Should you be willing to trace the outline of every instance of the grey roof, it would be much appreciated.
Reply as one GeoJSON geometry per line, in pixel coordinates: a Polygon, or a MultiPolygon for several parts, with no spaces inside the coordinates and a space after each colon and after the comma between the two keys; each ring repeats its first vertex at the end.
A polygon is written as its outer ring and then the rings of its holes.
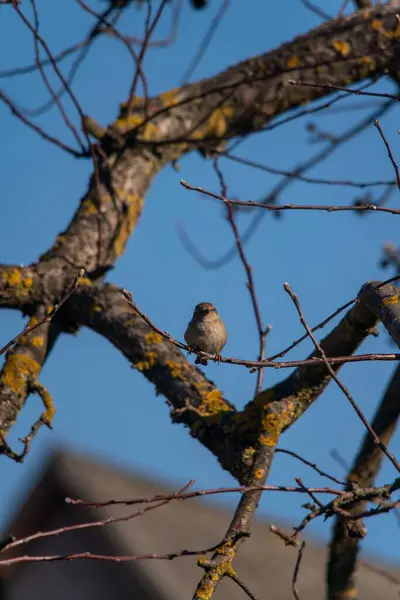
{"type": "MultiPolygon", "coordinates": [[[[49,513],[61,504],[71,512],[69,521],[79,523],[82,508],[64,505],[62,500],[64,496],[78,497],[86,500],[125,499],[174,492],[166,486],[106,464],[70,452],[59,451],[52,455],[24,506],[19,510],[8,529],[18,536],[32,532],[32,522],[37,529],[47,529],[49,513]]],[[[172,502],[132,520],[105,526],[100,530],[116,554],[133,555],[152,553],[162,554],[187,549],[198,549],[210,547],[222,539],[232,516],[232,511],[198,500],[172,502]]],[[[250,539],[243,544],[234,563],[235,570],[258,598],[269,600],[286,600],[292,597],[291,582],[297,555],[296,549],[289,547],[269,531],[269,521],[257,519],[250,539]]],[[[197,557],[190,556],[171,560],[143,560],[130,563],[128,569],[139,569],[165,600],[189,600],[203,572],[196,564],[197,557]]],[[[309,540],[306,548],[298,580],[298,586],[301,598],[319,600],[324,598],[324,583],[327,548],[309,540]]],[[[358,577],[360,598],[364,600],[394,600],[399,598],[399,586],[361,564],[358,577]]],[[[216,600],[244,600],[244,592],[232,581],[224,578],[215,595],[216,600]]],[[[121,506],[91,509],[91,517],[95,520],[137,512],[141,505],[131,507],[121,506]]],[[[386,571],[399,579],[400,571],[386,567],[386,571]]]]}

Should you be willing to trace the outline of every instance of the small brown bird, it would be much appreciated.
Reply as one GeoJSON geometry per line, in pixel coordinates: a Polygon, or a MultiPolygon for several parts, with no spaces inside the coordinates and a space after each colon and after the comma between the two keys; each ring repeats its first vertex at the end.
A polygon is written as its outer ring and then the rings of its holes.
{"type": "MultiPolygon", "coordinates": [[[[224,324],[213,304],[206,302],[202,302],[195,307],[192,319],[189,323],[184,336],[187,345],[194,350],[198,350],[218,356],[225,345],[227,340],[227,332],[224,324]]],[[[197,356],[194,364],[207,365],[207,359],[197,356]]]]}

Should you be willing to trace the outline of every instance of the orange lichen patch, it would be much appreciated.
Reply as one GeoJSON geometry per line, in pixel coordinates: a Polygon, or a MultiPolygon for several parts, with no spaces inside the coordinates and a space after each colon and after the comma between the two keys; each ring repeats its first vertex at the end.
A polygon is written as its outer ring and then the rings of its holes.
{"type": "Polygon", "coordinates": [[[25,270],[16,267],[14,268],[8,269],[0,273],[1,283],[9,288],[13,288],[18,289],[19,297],[25,297],[29,296],[29,292],[32,287],[33,283],[33,279],[30,275],[26,274],[25,270]]]}
{"type": "Polygon", "coordinates": [[[116,192],[120,198],[124,201],[127,208],[126,213],[114,239],[114,249],[116,256],[120,256],[124,250],[127,242],[137,222],[143,207],[143,197],[139,197],[138,195],[126,192],[120,189],[116,189],[116,192]]]}
{"type": "Polygon", "coordinates": [[[280,434],[283,428],[284,416],[274,412],[269,412],[262,417],[262,432],[258,438],[259,442],[263,445],[272,446],[276,445],[280,434]]]}
{"type": "Polygon", "coordinates": [[[40,395],[42,401],[45,408],[45,411],[42,413],[41,418],[46,424],[50,425],[53,419],[55,412],[55,408],[52,396],[50,394],[44,386],[37,381],[32,384],[32,390],[40,395]]]}
{"type": "Polygon", "coordinates": [[[333,42],[333,46],[337,53],[338,52],[342,57],[346,57],[349,55],[351,48],[348,42],[347,42],[343,40],[336,40],[333,42]]]}
{"type": "Polygon", "coordinates": [[[45,341],[43,336],[38,336],[40,335],[32,337],[31,342],[32,345],[37,348],[41,348],[44,345],[45,341]]]}
{"type": "Polygon", "coordinates": [[[290,69],[298,67],[302,66],[302,62],[300,58],[298,56],[294,55],[288,58],[287,65],[290,69]]]}
{"type": "Polygon", "coordinates": [[[42,414],[41,417],[45,423],[52,423],[55,413],[55,408],[53,400],[51,396],[48,391],[43,388],[41,395],[42,400],[46,409],[42,414]]]}
{"type": "Polygon", "coordinates": [[[208,136],[223,137],[228,128],[228,121],[233,117],[233,108],[227,105],[224,105],[213,110],[206,121],[193,131],[191,132],[189,136],[191,140],[201,140],[208,136]]]}
{"type": "Polygon", "coordinates": [[[145,115],[138,113],[131,114],[126,115],[128,116],[118,118],[113,124],[120,132],[125,133],[133,130],[142,125],[145,119],[145,115]]]}
{"type": "Polygon", "coordinates": [[[277,445],[278,439],[279,438],[278,434],[274,435],[266,434],[260,434],[258,437],[258,441],[261,445],[265,446],[269,446],[273,447],[277,445]]]}
{"type": "Polygon", "coordinates": [[[84,199],[82,202],[81,207],[82,214],[86,216],[96,215],[98,212],[98,207],[93,194],[89,193],[84,199]]]}
{"type": "Polygon", "coordinates": [[[203,584],[201,590],[199,589],[195,591],[195,596],[194,594],[193,600],[209,600],[212,596],[214,591],[214,587],[211,582],[206,583],[208,584],[203,584]]]}
{"type": "Polygon", "coordinates": [[[261,468],[259,468],[255,470],[254,474],[253,474],[255,479],[259,480],[263,479],[263,478],[265,474],[265,470],[261,468]]]}
{"type": "Polygon", "coordinates": [[[25,393],[28,379],[36,380],[39,374],[41,366],[38,362],[26,354],[16,352],[8,356],[3,369],[3,385],[7,386],[14,394],[23,397],[25,393]]]}
{"type": "Polygon", "coordinates": [[[202,580],[198,586],[193,597],[196,600],[209,600],[213,594],[215,588],[215,584],[221,580],[225,576],[235,576],[236,574],[232,567],[232,562],[236,554],[236,548],[232,547],[231,542],[227,542],[216,549],[216,553],[226,558],[216,564],[212,563],[204,557],[199,558],[197,564],[205,569],[207,574],[202,580]]]}
{"type": "Polygon", "coordinates": [[[125,321],[125,326],[128,327],[136,325],[136,320],[137,314],[135,313],[131,313],[131,316],[127,319],[125,321]]]}
{"type": "Polygon", "coordinates": [[[376,63],[375,59],[369,56],[365,56],[357,59],[356,61],[358,64],[360,68],[360,73],[363,77],[367,77],[371,72],[375,71],[376,67],[376,63]]]}
{"type": "MultiPolygon", "coordinates": [[[[29,320],[27,326],[28,327],[33,327],[38,323],[38,319],[36,317],[32,316],[29,320]]],[[[28,334],[24,334],[26,335],[21,336],[19,340],[21,344],[26,344],[28,340],[28,334]]],[[[31,343],[36,344],[33,343],[34,337],[31,338],[31,343]]],[[[47,315],[50,311],[51,310],[47,310],[47,315]]],[[[39,337],[43,337],[41,336],[36,336],[39,337]]]]}
{"type": "Polygon", "coordinates": [[[53,250],[58,248],[63,244],[65,240],[65,236],[60,234],[56,237],[55,242],[53,246],[53,250]]]}
{"type": "Polygon", "coordinates": [[[145,335],[145,340],[147,344],[157,344],[163,341],[163,337],[161,335],[154,331],[150,331],[149,333],[145,335]]]}
{"type": "MultiPolygon", "coordinates": [[[[96,188],[92,188],[83,200],[81,204],[80,210],[82,215],[86,216],[97,215],[99,211],[103,204],[108,203],[112,203],[113,200],[110,194],[106,192],[101,192],[100,200],[99,201],[98,193],[96,188]]],[[[58,240],[62,236],[59,236],[58,240]]],[[[62,237],[62,242],[64,239],[62,237]]]]}
{"type": "Polygon", "coordinates": [[[376,19],[373,19],[371,22],[371,28],[375,30],[380,30],[384,27],[383,26],[382,22],[376,19]]]}
{"type": "Polygon", "coordinates": [[[214,134],[217,136],[223,136],[226,132],[228,128],[228,121],[233,115],[233,109],[229,106],[225,105],[220,107],[213,111],[208,120],[209,134],[214,134]]]}
{"type": "Polygon", "coordinates": [[[222,392],[217,389],[213,389],[206,392],[204,388],[209,387],[204,385],[204,383],[194,383],[201,397],[201,402],[197,408],[204,416],[211,416],[220,415],[225,412],[229,410],[229,407],[223,398],[222,392]]]}
{"type": "Polygon", "coordinates": [[[145,371],[149,370],[156,364],[157,360],[157,353],[153,351],[149,351],[144,353],[143,360],[139,361],[138,362],[133,364],[133,367],[137,369],[142,372],[145,371]]]}
{"type": "Polygon", "coordinates": [[[165,107],[169,107],[177,105],[179,102],[179,98],[178,100],[177,94],[180,90],[180,88],[174,88],[160,95],[159,98],[162,102],[165,107]]]}
{"type": "Polygon", "coordinates": [[[375,68],[376,64],[376,62],[374,58],[370,56],[364,56],[357,59],[357,62],[364,64],[371,67],[371,68],[375,68]]]}
{"type": "Polygon", "coordinates": [[[182,364],[172,360],[167,360],[166,359],[165,364],[169,369],[172,377],[175,378],[183,378],[183,373],[182,364]]]}
{"type": "Polygon", "coordinates": [[[400,36],[400,23],[398,23],[396,29],[393,31],[389,31],[383,30],[383,35],[387,38],[391,39],[396,38],[400,36]]]}
{"type": "Polygon", "coordinates": [[[251,446],[246,448],[245,448],[242,453],[242,460],[245,464],[249,465],[252,463],[253,457],[255,453],[255,448],[251,446]]]}
{"type": "Polygon", "coordinates": [[[81,277],[79,280],[79,287],[86,286],[92,286],[93,284],[91,280],[87,277],[81,277]]]}
{"type": "MultiPolygon", "coordinates": [[[[132,108],[144,106],[145,102],[145,98],[140,96],[135,96],[130,100],[130,105],[132,108]]],[[[128,106],[128,102],[123,102],[121,103],[120,104],[120,109],[121,111],[125,110],[128,106]]]]}
{"type": "Polygon", "coordinates": [[[141,138],[145,140],[145,141],[149,141],[156,140],[156,139],[158,135],[158,126],[154,123],[150,122],[145,125],[145,126],[142,132],[141,130],[141,138]]]}
{"type": "Polygon", "coordinates": [[[396,30],[392,31],[385,30],[382,22],[374,18],[371,22],[371,28],[377,31],[379,31],[387,38],[392,39],[400,36],[400,24],[398,21],[397,23],[396,30]]]}
{"type": "Polygon", "coordinates": [[[387,297],[382,300],[382,305],[384,306],[391,305],[395,305],[399,303],[399,295],[397,294],[395,294],[392,296],[387,297]]]}

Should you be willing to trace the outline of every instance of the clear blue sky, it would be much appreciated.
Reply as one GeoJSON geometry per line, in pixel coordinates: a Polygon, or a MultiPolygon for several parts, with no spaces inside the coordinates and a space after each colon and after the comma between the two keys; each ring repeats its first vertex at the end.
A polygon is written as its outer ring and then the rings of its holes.
{"type": "MultiPolygon", "coordinates": [[[[4,522],[27,484],[32,481],[46,449],[61,444],[180,486],[193,478],[199,488],[224,486],[234,482],[215,460],[182,426],[171,425],[164,399],[155,395],[154,388],[104,339],[84,329],[76,336],[63,336],[57,344],[40,378],[54,397],[57,410],[53,432],[41,430],[23,466],[1,459],[0,515],[4,522]]],[[[182,159],[180,174],[168,166],[152,185],[140,223],[108,280],[131,290],[140,307],[161,327],[181,339],[196,302],[213,301],[225,320],[229,334],[225,355],[252,358],[257,354],[257,335],[242,266],[237,258],[221,269],[203,270],[184,249],[176,233],[176,222],[183,223],[196,246],[209,258],[217,258],[232,246],[232,236],[219,203],[183,190],[179,178],[218,192],[218,185],[211,164],[196,154],[182,159]]],[[[266,213],[260,227],[245,248],[253,269],[264,322],[272,324],[267,353],[279,351],[304,332],[282,284],[287,280],[299,296],[306,318],[314,325],[356,294],[364,281],[389,277],[378,265],[384,241],[398,242],[398,217],[376,213],[362,217],[348,213],[289,212],[279,220],[266,213]]],[[[65,228],[85,191],[91,168],[89,162],[75,160],[26,129],[0,103],[1,141],[0,149],[2,213],[0,223],[0,262],[30,264],[53,243],[56,235],[65,228]]],[[[235,0],[193,79],[209,76],[244,58],[271,49],[316,26],[320,20],[297,2],[285,3],[278,1],[247,3],[235,0]]],[[[333,447],[350,463],[365,430],[341,391],[332,384],[315,405],[282,438],[281,445],[315,461],[327,471],[342,477],[344,472],[329,455],[333,447]]],[[[116,118],[118,103],[126,98],[134,67],[125,49],[113,40],[102,40],[92,49],[73,86],[85,112],[105,125],[116,118]]],[[[144,64],[152,95],[176,87],[218,7],[216,2],[200,14],[188,9],[186,0],[177,43],[167,49],[150,51],[144,64]]],[[[393,177],[393,170],[373,124],[364,134],[343,147],[326,164],[311,173],[320,177],[367,180],[393,177]]],[[[273,167],[289,169],[320,148],[309,140],[302,120],[269,133],[252,137],[236,153],[273,167]]],[[[92,22],[75,4],[38,1],[42,32],[54,53],[81,39],[92,22]]],[[[367,363],[344,367],[340,375],[367,416],[371,417],[395,365],[367,363]]],[[[0,70],[25,65],[33,60],[33,40],[10,7],[0,8],[0,70]]],[[[264,172],[221,161],[231,194],[250,201],[263,197],[279,179],[264,172]]],[[[256,377],[243,368],[210,364],[205,372],[240,409],[252,396],[256,377]]],[[[363,543],[363,552],[400,561],[399,528],[392,514],[368,521],[369,534],[363,543]]],[[[358,194],[355,189],[296,183],[283,194],[281,202],[320,204],[347,204],[358,194]]],[[[265,494],[259,511],[271,521],[280,518],[295,526],[305,514],[300,498],[282,494],[265,494]]],[[[37,74],[0,82],[22,107],[34,108],[48,98],[37,74]]],[[[331,111],[312,118],[323,129],[339,134],[372,110],[371,100],[350,99],[345,102],[359,109],[339,113],[331,111]]],[[[298,475],[309,485],[325,482],[293,459],[279,455],[274,463],[269,483],[290,485],[298,475]]],[[[36,397],[29,398],[10,439],[25,435],[41,407],[36,397]]],[[[18,312],[0,311],[1,345],[20,331],[24,323],[18,312]]],[[[398,108],[381,121],[396,157],[400,154],[398,108]]],[[[37,122],[66,141],[73,141],[54,108],[37,122]]],[[[387,352],[392,348],[382,327],[380,337],[366,340],[362,352],[387,352]]],[[[141,35],[143,14],[132,7],[122,29],[141,35]]],[[[331,524],[316,520],[308,532],[327,540],[331,524]]],[[[266,370],[264,386],[270,386],[290,373],[266,370]]],[[[378,483],[391,482],[396,474],[386,459],[378,483]]],[[[312,347],[305,342],[290,356],[303,359],[312,347]]],[[[324,9],[335,15],[341,3],[325,0],[324,9]]],[[[168,12],[155,35],[159,38],[168,31],[168,12]]],[[[400,456],[400,437],[397,433],[389,449],[400,456]]],[[[253,213],[239,218],[243,230],[253,213]]],[[[396,192],[390,203],[397,208],[400,198],[396,192]]],[[[379,90],[387,91],[391,87],[380,83],[379,90]]],[[[77,123],[70,103],[65,103],[77,123]]],[[[237,498],[223,499],[233,505],[237,498]]]]}

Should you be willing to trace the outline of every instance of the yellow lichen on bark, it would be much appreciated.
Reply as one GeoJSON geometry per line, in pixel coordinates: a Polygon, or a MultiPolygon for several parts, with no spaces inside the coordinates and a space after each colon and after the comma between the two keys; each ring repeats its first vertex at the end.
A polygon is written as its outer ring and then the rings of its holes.
{"type": "Polygon", "coordinates": [[[381,30],[383,27],[383,25],[381,21],[377,19],[373,19],[371,22],[371,28],[377,31],[381,30]]]}
{"type": "Polygon", "coordinates": [[[163,339],[161,335],[154,331],[151,331],[145,335],[145,340],[147,344],[156,344],[161,343],[163,339]]]}
{"type": "Polygon", "coordinates": [[[143,198],[137,195],[120,189],[116,189],[116,193],[124,202],[126,206],[126,213],[123,217],[122,223],[118,229],[114,241],[114,252],[117,257],[123,253],[127,242],[140,216],[143,206],[143,198]]]}
{"type": "Polygon", "coordinates": [[[302,62],[300,58],[298,56],[294,55],[288,58],[287,64],[288,68],[292,69],[298,67],[302,66],[302,62]]]}
{"type": "Polygon", "coordinates": [[[174,379],[177,378],[183,378],[183,373],[182,364],[172,360],[165,360],[165,365],[169,368],[171,375],[174,379]]]}
{"type": "Polygon", "coordinates": [[[336,40],[333,42],[333,46],[337,53],[338,52],[342,57],[346,57],[349,55],[351,48],[348,42],[347,42],[343,40],[336,40]]]}
{"type": "Polygon", "coordinates": [[[371,23],[371,28],[382,33],[386,38],[393,39],[400,36],[400,24],[397,20],[397,25],[395,30],[391,31],[385,30],[382,21],[381,21],[377,19],[372,19],[370,25],[371,23]]]}
{"type": "Polygon", "coordinates": [[[156,352],[154,351],[147,351],[149,352],[145,352],[142,360],[135,363],[133,363],[133,367],[142,372],[149,370],[154,366],[157,362],[158,357],[156,352]]]}
{"type": "Polygon", "coordinates": [[[33,336],[30,341],[33,346],[37,348],[41,348],[44,345],[45,341],[44,336],[36,335],[38,336],[33,336]]]}
{"type": "Polygon", "coordinates": [[[200,382],[193,383],[198,391],[201,398],[201,403],[197,406],[197,410],[207,417],[214,416],[218,417],[229,410],[229,405],[225,402],[221,391],[217,389],[209,390],[207,384],[200,382]]]}
{"type": "Polygon", "coordinates": [[[383,299],[382,301],[382,305],[384,306],[391,305],[395,305],[399,303],[399,295],[397,294],[390,296],[383,299]]]}
{"type": "Polygon", "coordinates": [[[261,468],[259,468],[255,470],[253,475],[256,480],[262,480],[265,474],[265,470],[261,468]]]}
{"type": "Polygon", "coordinates": [[[252,464],[254,455],[255,453],[255,447],[251,446],[244,449],[241,456],[243,463],[248,466],[252,464]]]}
{"type": "Polygon", "coordinates": [[[14,268],[8,269],[0,273],[1,283],[8,288],[12,288],[17,290],[19,297],[28,297],[33,284],[33,280],[31,276],[25,273],[23,269],[16,267],[14,268]]]}
{"type": "Polygon", "coordinates": [[[216,549],[214,553],[225,558],[221,562],[215,563],[211,563],[204,557],[200,557],[197,564],[206,570],[206,575],[200,583],[194,594],[194,599],[201,600],[209,600],[215,591],[215,584],[222,580],[222,578],[226,576],[231,577],[235,576],[236,574],[232,566],[232,562],[236,554],[236,548],[232,546],[232,541],[228,540],[216,549]]]}
{"type": "Polygon", "coordinates": [[[179,103],[178,94],[179,90],[180,92],[180,88],[174,88],[160,95],[159,98],[162,102],[164,106],[166,108],[177,105],[179,103]]]}
{"type": "Polygon", "coordinates": [[[228,128],[228,121],[233,115],[233,110],[230,106],[224,105],[213,111],[208,120],[208,134],[215,134],[217,137],[225,135],[228,128]]]}
{"type": "Polygon", "coordinates": [[[201,140],[208,136],[223,137],[228,129],[229,121],[233,116],[234,112],[232,107],[226,104],[218,107],[211,111],[206,120],[190,133],[187,137],[192,140],[201,140]]]}
{"type": "Polygon", "coordinates": [[[121,116],[112,124],[119,132],[124,133],[131,131],[137,128],[142,125],[145,119],[144,114],[138,113],[132,113],[134,114],[129,114],[125,116],[121,116]]]}
{"type": "Polygon", "coordinates": [[[35,381],[39,374],[41,367],[39,363],[28,355],[24,353],[15,352],[7,357],[3,370],[2,383],[7,387],[15,394],[24,397],[28,380],[31,379],[35,381]]]}
{"type": "Polygon", "coordinates": [[[55,408],[52,396],[50,394],[44,386],[37,381],[36,380],[32,386],[32,391],[34,391],[40,395],[42,401],[45,408],[45,411],[42,413],[41,418],[45,423],[49,425],[52,423],[55,413],[55,408]]]}

